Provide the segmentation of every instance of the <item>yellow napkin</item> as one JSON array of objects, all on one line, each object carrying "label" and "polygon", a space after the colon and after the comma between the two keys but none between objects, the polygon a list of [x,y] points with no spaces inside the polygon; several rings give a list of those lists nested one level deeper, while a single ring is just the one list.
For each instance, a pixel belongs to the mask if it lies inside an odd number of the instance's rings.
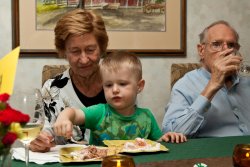
[{"label": "yellow napkin", "polygon": [[13,90],[14,83],[16,71],[17,63],[18,63],[18,59],[20,51],[20,47],[18,47],[16,48],[6,55],[1,59],[0,60],[0,94],[5,93],[12,94]]}]

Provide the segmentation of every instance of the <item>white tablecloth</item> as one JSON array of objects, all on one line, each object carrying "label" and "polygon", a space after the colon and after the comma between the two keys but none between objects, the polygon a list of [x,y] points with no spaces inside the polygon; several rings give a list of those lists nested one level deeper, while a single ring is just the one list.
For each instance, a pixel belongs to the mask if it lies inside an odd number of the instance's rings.
[{"label": "white tablecloth", "polygon": [[[72,144],[68,144],[66,145],[58,145],[52,148],[51,149],[49,152],[43,153],[29,151],[29,162],[33,162],[38,164],[42,164],[55,162],[59,162],[59,150],[63,147],[68,147],[81,146],[83,145]],[[13,148],[13,158],[19,160],[25,161],[25,151],[24,147],[20,147],[18,148]]]}]

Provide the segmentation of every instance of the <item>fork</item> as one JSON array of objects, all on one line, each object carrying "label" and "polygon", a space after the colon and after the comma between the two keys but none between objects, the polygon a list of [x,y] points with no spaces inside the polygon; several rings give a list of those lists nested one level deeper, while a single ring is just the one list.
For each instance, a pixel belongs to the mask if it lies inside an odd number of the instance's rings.
[{"label": "fork", "polygon": [[88,144],[86,141],[76,141],[72,136],[69,140],[68,138],[68,142],[69,142],[76,144],[80,144],[82,145],[85,144],[83,145]]}]

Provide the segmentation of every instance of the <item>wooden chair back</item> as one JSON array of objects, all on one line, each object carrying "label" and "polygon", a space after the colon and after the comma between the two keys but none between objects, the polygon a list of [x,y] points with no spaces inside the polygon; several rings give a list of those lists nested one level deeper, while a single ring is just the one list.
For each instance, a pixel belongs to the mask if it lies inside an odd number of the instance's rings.
[{"label": "wooden chair back", "polygon": [[201,64],[199,63],[177,63],[179,64],[175,63],[177,64],[172,64],[171,67],[171,89],[175,83],[188,72],[201,67]]},{"label": "wooden chair back", "polygon": [[64,72],[65,70],[69,68],[69,65],[45,65],[43,66],[42,75],[42,85],[43,85],[45,81],[54,77],[59,74]]}]

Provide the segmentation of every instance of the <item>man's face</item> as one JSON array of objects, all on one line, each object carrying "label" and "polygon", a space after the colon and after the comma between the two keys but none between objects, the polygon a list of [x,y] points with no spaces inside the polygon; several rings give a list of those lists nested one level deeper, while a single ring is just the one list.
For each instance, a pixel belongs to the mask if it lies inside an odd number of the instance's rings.
[{"label": "man's face", "polygon": [[[230,44],[234,44],[237,43],[235,34],[234,33],[231,28],[230,28],[223,24],[219,24],[214,26],[209,29],[206,37],[204,38],[206,39],[204,44],[199,44],[198,47],[198,51],[204,67],[209,71],[210,71],[212,66],[215,62],[218,57],[219,57],[220,53],[220,52],[231,49],[232,48]],[[218,43],[216,42],[223,43],[221,50],[219,49],[216,50],[214,46],[214,45]]]}]

